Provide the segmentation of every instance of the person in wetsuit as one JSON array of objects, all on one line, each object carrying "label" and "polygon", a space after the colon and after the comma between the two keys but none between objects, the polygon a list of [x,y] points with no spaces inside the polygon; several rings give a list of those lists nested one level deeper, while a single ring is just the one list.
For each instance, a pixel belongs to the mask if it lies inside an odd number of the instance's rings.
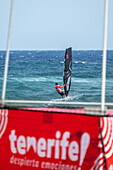
[{"label": "person in wetsuit", "polygon": [[55,87],[57,91],[62,97],[62,98],[66,97],[66,94],[60,89],[62,88],[66,85],[65,84],[61,85],[61,86],[57,84],[59,83],[55,83]]}]

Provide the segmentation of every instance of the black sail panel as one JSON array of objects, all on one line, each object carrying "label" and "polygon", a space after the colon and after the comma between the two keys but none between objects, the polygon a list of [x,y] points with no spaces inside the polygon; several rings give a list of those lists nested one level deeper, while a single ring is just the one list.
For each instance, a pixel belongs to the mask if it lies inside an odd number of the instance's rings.
[{"label": "black sail panel", "polygon": [[66,84],[66,86],[64,86],[64,90],[67,97],[68,94],[70,89],[71,83],[72,68],[72,48],[71,47],[67,49],[66,48],[65,56],[64,65],[63,80],[64,84]]}]

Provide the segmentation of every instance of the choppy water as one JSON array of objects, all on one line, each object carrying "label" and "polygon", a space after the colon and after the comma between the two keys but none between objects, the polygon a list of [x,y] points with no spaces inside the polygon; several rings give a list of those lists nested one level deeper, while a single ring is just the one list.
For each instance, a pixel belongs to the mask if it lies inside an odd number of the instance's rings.
[{"label": "choppy water", "polygon": [[[10,54],[9,67],[7,83],[6,99],[33,100],[50,100],[48,101],[55,100],[61,100],[61,96],[56,92],[55,87],[55,82],[58,82],[59,84],[63,84],[63,66],[65,51],[57,51],[11,51]],[[102,51],[72,51],[72,83],[70,92],[68,98],[63,100],[69,101],[90,102],[101,102],[101,86],[102,64]],[[107,64],[107,71],[106,92],[106,102],[113,102],[113,51],[108,51]],[[6,51],[0,51],[0,97],[2,93],[3,75],[4,71],[5,55]]]}]

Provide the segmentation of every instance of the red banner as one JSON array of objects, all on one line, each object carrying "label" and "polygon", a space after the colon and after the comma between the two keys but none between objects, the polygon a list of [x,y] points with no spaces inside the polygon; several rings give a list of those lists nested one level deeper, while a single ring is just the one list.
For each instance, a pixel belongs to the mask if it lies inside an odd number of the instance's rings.
[{"label": "red banner", "polygon": [[[113,156],[113,147],[112,149],[113,143],[111,135],[113,136],[112,129],[113,122],[111,118],[110,120],[111,124],[107,126],[109,132],[109,127],[111,127],[109,137],[111,142],[108,150],[108,140],[107,131],[105,132],[106,127],[105,126],[106,124],[104,118],[101,120],[102,136],[100,135],[100,117],[79,114],[59,113],[55,112],[51,112],[20,110],[6,110],[2,109],[4,110],[0,110],[0,170],[5,169],[11,170],[26,169],[31,169],[68,170],[78,170],[95,169],[98,167],[104,167],[106,162],[108,167],[112,168]],[[107,160],[104,154],[103,146],[106,147],[105,153],[109,159]],[[102,141],[102,137],[103,135],[104,144]],[[102,162],[102,164],[99,163]]]}]

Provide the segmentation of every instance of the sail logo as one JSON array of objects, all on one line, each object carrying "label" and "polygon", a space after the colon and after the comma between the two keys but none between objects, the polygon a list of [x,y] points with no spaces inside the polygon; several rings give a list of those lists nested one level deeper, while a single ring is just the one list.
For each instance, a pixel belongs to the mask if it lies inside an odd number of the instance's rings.
[{"label": "sail logo", "polygon": [[6,109],[0,109],[0,138],[1,138],[5,131],[7,126],[8,120],[8,110]]},{"label": "sail logo", "polygon": [[66,54],[66,61],[69,57],[69,54]]}]

